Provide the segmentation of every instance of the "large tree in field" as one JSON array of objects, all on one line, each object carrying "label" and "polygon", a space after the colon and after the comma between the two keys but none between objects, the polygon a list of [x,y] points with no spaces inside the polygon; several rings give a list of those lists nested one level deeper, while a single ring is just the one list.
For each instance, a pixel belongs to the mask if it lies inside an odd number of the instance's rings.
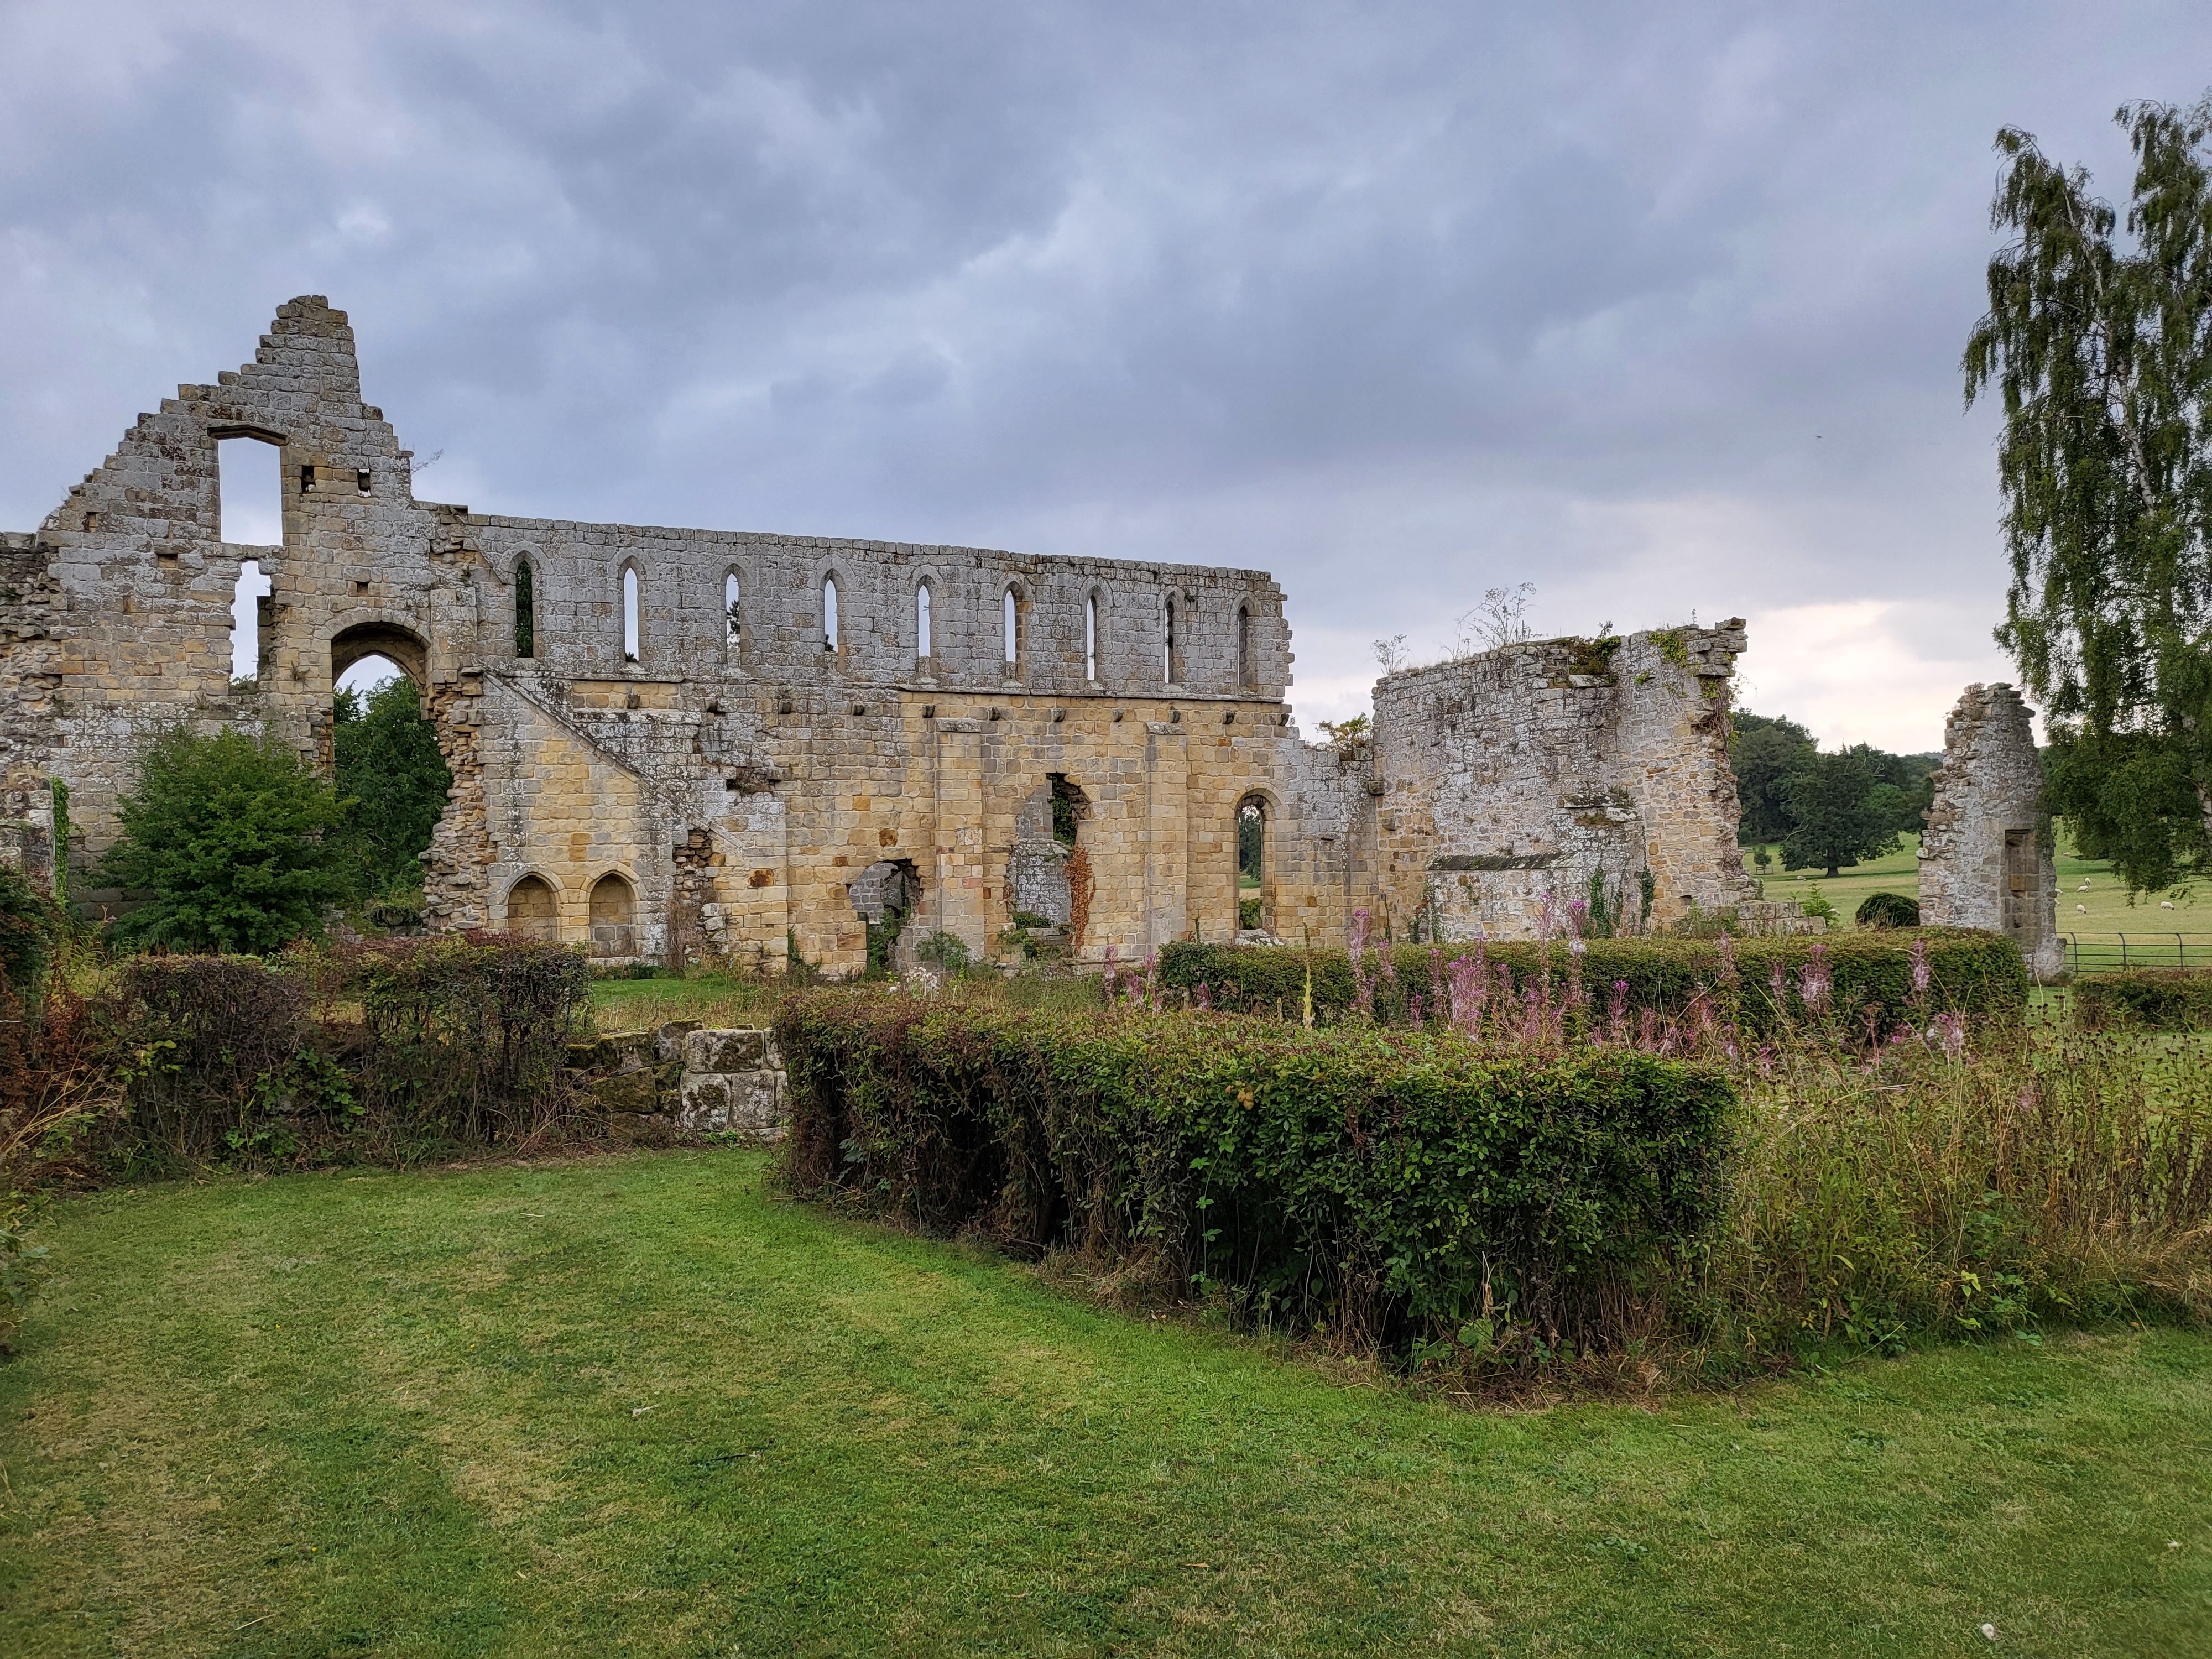
[{"label": "large tree in field", "polygon": [[1875,776],[1863,746],[1830,753],[1811,752],[1778,787],[1791,823],[1781,848],[1784,869],[1820,868],[1832,878],[1844,866],[1895,850],[1896,835],[1875,798]]},{"label": "large tree in field", "polygon": [[1807,728],[1784,717],[1762,717],[1741,709],[1732,715],[1729,757],[1736,778],[1741,812],[1738,841],[1746,847],[1781,841],[1790,831],[1792,823],[1780,789],[1784,779],[1806,764],[1816,749]]},{"label": "large tree in field", "polygon": [[1988,265],[1989,312],[1973,331],[1962,364],[1969,406],[1994,383],[2005,410],[1998,464],[2012,574],[2006,621],[1996,634],[2045,708],[2054,750],[2051,805],[2070,820],[2083,851],[2110,857],[2134,889],[2161,888],[2206,868],[2212,844],[2212,94],[2189,110],[2144,102],[2118,112],[2137,161],[2126,221],[2093,193],[2087,172],[2048,160],[2029,134],[2008,128],[1996,139],[2005,162],[1991,209],[1992,225],[2012,238]]}]

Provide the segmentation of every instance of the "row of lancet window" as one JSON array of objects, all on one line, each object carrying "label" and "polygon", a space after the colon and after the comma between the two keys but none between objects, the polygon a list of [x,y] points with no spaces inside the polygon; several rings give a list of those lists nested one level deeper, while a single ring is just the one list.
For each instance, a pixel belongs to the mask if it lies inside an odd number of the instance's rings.
[{"label": "row of lancet window", "polygon": [[[518,561],[514,585],[515,654],[523,659],[534,658],[536,630],[534,574],[528,560]],[[1001,592],[1002,665],[1010,678],[1018,674],[1024,660],[1026,616],[1016,587],[1011,584]],[[1161,665],[1164,684],[1182,684],[1184,675],[1184,629],[1188,618],[1176,596],[1170,594],[1164,602]],[[636,568],[626,567],[620,574],[623,660],[636,663],[641,656],[640,577]],[[925,667],[933,665],[933,586],[925,580],[915,591],[915,635],[917,663]],[[1084,659],[1085,680],[1097,681],[1102,635],[1099,597],[1095,593],[1085,598],[1084,622]],[[836,577],[823,579],[822,593],[823,650],[828,653],[842,650],[839,590]],[[1249,607],[1241,604],[1237,610],[1237,684],[1245,689],[1257,684]],[[741,587],[737,574],[726,576],[724,597],[724,639],[730,649],[738,647],[742,639]]]}]

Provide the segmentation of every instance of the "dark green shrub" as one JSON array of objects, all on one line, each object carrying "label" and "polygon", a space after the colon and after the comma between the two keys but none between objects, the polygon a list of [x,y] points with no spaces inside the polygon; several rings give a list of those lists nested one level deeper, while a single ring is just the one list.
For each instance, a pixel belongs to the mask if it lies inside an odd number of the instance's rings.
[{"label": "dark green shrub", "polygon": [[573,1127],[578,1108],[562,1077],[566,1043],[581,1030],[590,996],[590,967],[580,951],[557,945],[512,940],[482,945],[452,938],[365,948],[341,963],[343,992],[358,999],[370,1040],[358,1066],[356,1087],[368,1118],[392,1132],[466,1145],[520,1140]]},{"label": "dark green shrub", "polygon": [[96,1151],[110,1164],[140,1171],[199,1162],[255,1164],[409,1159],[585,1128],[582,1103],[563,1079],[566,1044],[577,1032],[588,997],[588,968],[580,953],[556,945],[442,939],[328,956],[301,952],[272,962],[242,957],[140,957],[119,967],[93,1006],[112,1072],[124,1085],[125,1111],[100,1127]]},{"label": "dark green shrub", "polygon": [[2212,969],[2143,969],[2079,975],[2071,988],[2075,1020],[2086,1028],[2180,1030],[2212,1030]]},{"label": "dark green shrub", "polygon": [[104,880],[152,896],[115,924],[118,937],[153,945],[193,951],[266,954],[302,938],[320,936],[323,907],[343,896],[348,888],[338,802],[328,786],[279,741],[227,730],[204,736],[180,728],[160,737],[142,754],[137,787],[118,805],[123,834],[101,862]]},{"label": "dark green shrub", "polygon": [[1602,1291],[1661,1253],[1684,1245],[1718,1212],[1729,1083],[1710,1070],[1618,1048],[1554,1059],[1497,1058],[1449,1036],[1350,1030],[1326,1032],[1244,1018],[1050,1014],[848,994],[793,998],[780,1013],[775,1034],[792,1080],[788,1176],[802,1194],[843,1189],[938,1229],[972,1228],[1029,1249],[1060,1245],[1152,1267],[1165,1282],[1224,1291],[1252,1316],[1399,1346],[1486,1318],[1531,1320],[1547,1342],[1602,1340]]},{"label": "dark green shrub", "polygon": [[33,888],[17,868],[0,863],[0,981],[17,1005],[18,1011],[5,1017],[36,1019],[42,1000],[46,979],[61,925],[58,908]]},{"label": "dark green shrub", "polygon": [[94,1003],[95,1018],[107,1036],[115,1073],[124,1085],[127,1112],[112,1126],[110,1152],[134,1171],[259,1155],[289,1158],[309,1132],[302,1114],[344,1095],[322,1066],[310,1006],[314,986],[307,975],[248,957],[143,956],[121,964]]},{"label": "dark green shrub", "polygon": [[1921,910],[1918,901],[1908,896],[1884,891],[1871,894],[1859,904],[1854,915],[1855,924],[1863,928],[1917,928],[1920,925]]},{"label": "dark green shrub", "polygon": [[[1817,947],[1833,975],[1833,1003],[1839,1016],[1856,1025],[1873,1010],[1884,1031],[1924,1012],[1946,1011],[2013,1022],[2025,1014],[2030,980],[2016,945],[2000,935],[1964,929],[1735,939],[1632,938],[1589,940],[1578,969],[1583,984],[1601,1006],[1616,982],[1625,982],[1627,1009],[1680,1015],[1701,987],[1710,994],[1717,1012],[1754,1034],[1765,1034],[1797,1014],[1790,990],[1778,1006],[1771,989],[1777,969],[1792,988]],[[1177,944],[1164,948],[1158,961],[1160,984],[1190,996],[1203,984],[1214,1008],[1297,1020],[1310,971],[1314,1017],[1323,1025],[1356,1018],[1360,992],[1346,951]],[[1425,1024],[1444,1018],[1449,963],[1479,947],[1400,945],[1368,952],[1374,1020],[1387,1026],[1407,1024],[1418,995]],[[1547,948],[1530,941],[1492,942],[1480,947],[1492,967],[1505,966],[1523,986],[1547,968]],[[1567,944],[1556,940],[1548,949],[1549,971],[1560,981],[1571,968]],[[1914,941],[1923,943],[1928,983],[1925,993],[1915,990]]]}]

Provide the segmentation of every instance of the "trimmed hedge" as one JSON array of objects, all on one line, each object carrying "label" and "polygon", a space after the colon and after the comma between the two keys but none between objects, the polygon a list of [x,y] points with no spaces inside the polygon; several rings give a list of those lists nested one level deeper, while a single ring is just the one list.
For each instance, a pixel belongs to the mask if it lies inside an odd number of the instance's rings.
[{"label": "trimmed hedge", "polygon": [[[1701,988],[1714,999],[1717,1013],[1758,1036],[1771,1031],[1783,1016],[1771,994],[1771,971],[1778,964],[1791,986],[1818,946],[1833,975],[1833,1003],[1840,1017],[1856,1025],[1875,1008],[1885,1030],[1932,1009],[2014,1023],[2024,1018],[2032,981],[2017,946],[1999,934],[1968,930],[1923,929],[1731,940],[1735,983],[1730,985],[1720,940],[1656,938],[1589,939],[1580,968],[1584,988],[1602,1006],[1615,983],[1626,981],[1627,1007],[1679,1016]],[[1310,965],[1314,1018],[1322,1025],[1343,1022],[1354,1010],[1358,991],[1346,950],[1175,944],[1163,949],[1157,969],[1160,984],[1194,996],[1202,984],[1212,1008],[1299,1020]],[[1407,1024],[1413,996],[1422,998],[1424,1022],[1441,1018],[1440,990],[1448,963],[1478,950],[1473,944],[1435,947],[1407,945],[1373,948],[1374,1017],[1379,1024]],[[1529,983],[1546,969],[1547,949],[1531,941],[1502,941],[1480,945],[1490,963],[1510,968],[1516,983]],[[1923,941],[1930,984],[1925,1000],[1915,1000],[1912,950],[1914,940]],[[1570,965],[1566,944],[1556,940],[1548,950],[1549,969],[1562,981]]]},{"label": "trimmed hedge", "polygon": [[2185,1031],[2212,1030],[2212,969],[2147,969],[2081,975],[2072,982],[2075,1019],[2087,1029],[2141,1029]]},{"label": "trimmed hedge", "polygon": [[1003,1243],[1035,1249],[1061,1244],[1152,1271],[1171,1285],[1224,1291],[1253,1317],[1395,1346],[1512,1308],[1553,1340],[1601,1338],[1602,1291],[1662,1251],[1684,1245],[1719,1213],[1730,1085],[1717,1071],[1619,1048],[1546,1061],[1495,1057],[1454,1036],[1409,1031],[1307,1031],[1294,1024],[1238,1018],[1023,1012],[846,992],[792,999],[775,1028],[792,1087],[787,1172],[802,1195],[845,1190],[935,1229],[976,1228]]},{"label": "trimmed hedge", "polygon": [[283,1165],[444,1157],[455,1150],[577,1131],[587,1104],[563,1079],[567,1042],[580,1028],[589,996],[588,965],[579,951],[522,941],[484,945],[449,939],[326,955],[307,951],[285,957],[143,956],[123,963],[89,1005],[111,1068],[124,1085],[125,1110],[100,1126],[105,1158],[131,1170],[159,1170],[195,1162]]}]

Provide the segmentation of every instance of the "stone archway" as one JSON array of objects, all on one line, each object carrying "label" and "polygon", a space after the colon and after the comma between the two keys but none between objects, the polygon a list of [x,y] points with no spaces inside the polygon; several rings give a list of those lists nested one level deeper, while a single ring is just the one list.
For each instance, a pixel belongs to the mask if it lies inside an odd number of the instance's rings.
[{"label": "stone archway", "polygon": [[414,682],[419,695],[427,699],[429,694],[429,649],[425,640],[404,625],[381,619],[356,624],[341,630],[331,640],[331,675],[333,685],[350,667],[368,658],[380,655],[394,664]]}]

